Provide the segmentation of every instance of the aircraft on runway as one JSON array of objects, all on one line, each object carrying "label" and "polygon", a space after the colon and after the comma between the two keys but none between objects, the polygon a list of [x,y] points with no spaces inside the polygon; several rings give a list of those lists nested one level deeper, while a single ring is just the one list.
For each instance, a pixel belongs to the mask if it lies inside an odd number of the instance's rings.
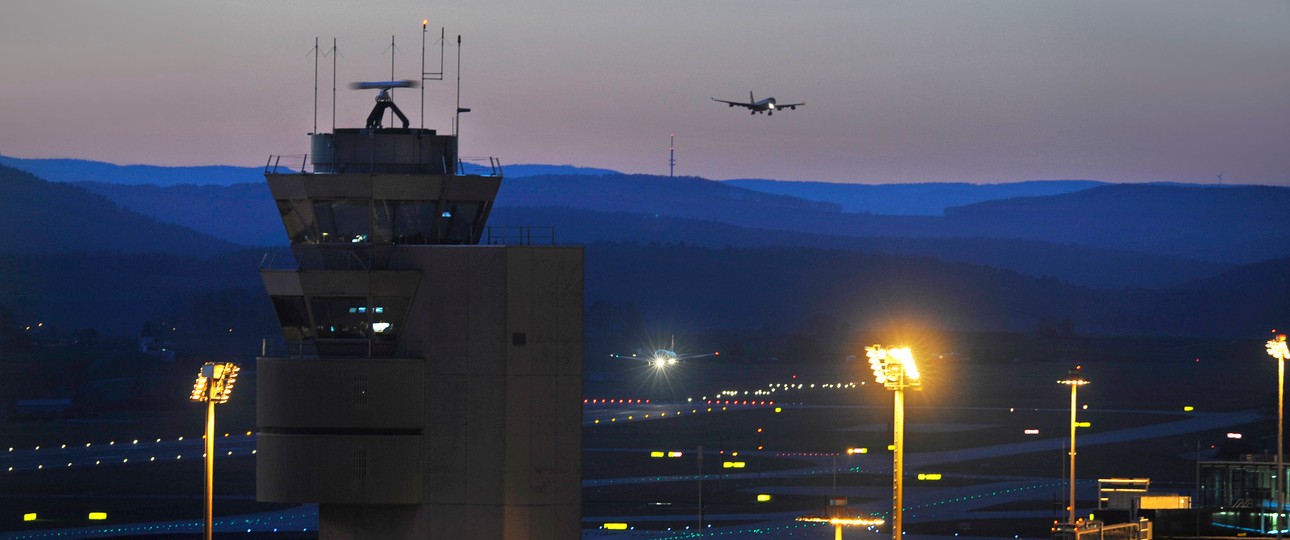
[{"label": "aircraft on runway", "polygon": [[762,112],[768,115],[773,115],[774,110],[781,110],[785,109],[794,110],[798,106],[805,106],[804,102],[799,103],[779,104],[774,97],[771,97],[756,101],[751,90],[748,103],[741,102],[722,100],[715,98],[710,98],[714,101],[725,103],[732,107],[738,106],[748,108],[751,114]]},{"label": "aircraft on runway", "polygon": [[611,354],[610,356],[614,358],[633,360],[644,360],[651,368],[660,369],[675,365],[684,360],[720,355],[719,352],[701,354],[679,355],[675,352],[675,339],[673,336],[670,350],[661,348],[654,351],[651,355],[633,354],[629,356],[625,355]]}]

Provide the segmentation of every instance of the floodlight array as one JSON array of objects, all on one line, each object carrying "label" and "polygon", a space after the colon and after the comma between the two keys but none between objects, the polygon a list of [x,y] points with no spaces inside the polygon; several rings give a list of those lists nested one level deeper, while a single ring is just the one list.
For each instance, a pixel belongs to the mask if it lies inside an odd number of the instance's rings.
[{"label": "floodlight array", "polygon": [[1273,340],[1269,340],[1266,344],[1267,353],[1271,356],[1280,360],[1290,360],[1290,349],[1287,348],[1287,336],[1284,334],[1279,334]]},{"label": "floodlight array", "polygon": [[889,389],[921,386],[920,375],[910,349],[906,347],[887,349],[879,345],[866,347],[866,353],[876,381]]},{"label": "floodlight array", "polygon": [[218,404],[223,404],[228,402],[241,367],[234,363],[222,363],[208,362],[202,367],[197,376],[190,400],[201,402],[212,401]]}]

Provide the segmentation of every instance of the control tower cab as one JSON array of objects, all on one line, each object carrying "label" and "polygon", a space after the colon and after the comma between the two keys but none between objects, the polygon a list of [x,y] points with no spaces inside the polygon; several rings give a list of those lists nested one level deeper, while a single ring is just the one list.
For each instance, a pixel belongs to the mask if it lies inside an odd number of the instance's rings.
[{"label": "control tower cab", "polygon": [[488,233],[487,220],[503,175],[496,158],[466,162],[458,156],[457,138],[426,129],[380,128],[379,116],[395,106],[377,101],[377,127],[351,128],[310,135],[310,155],[272,156],[264,172],[291,246],[292,261],[270,260],[260,270],[287,345],[282,354],[257,359],[257,501],[318,504],[321,539],[473,538],[580,538],[583,278],[583,248],[573,246],[533,245],[531,234],[518,235],[527,242],[507,245]]}]

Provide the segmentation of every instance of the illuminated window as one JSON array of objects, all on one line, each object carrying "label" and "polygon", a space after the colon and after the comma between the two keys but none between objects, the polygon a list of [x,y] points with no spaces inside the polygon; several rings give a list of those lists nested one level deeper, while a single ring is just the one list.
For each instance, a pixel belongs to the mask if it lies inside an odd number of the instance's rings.
[{"label": "illuminated window", "polygon": [[320,232],[319,241],[325,243],[371,243],[371,214],[368,203],[364,201],[315,201],[313,206]]},{"label": "illuminated window", "polygon": [[394,354],[397,337],[402,328],[407,309],[407,299],[391,297],[378,297],[370,299],[362,297],[316,297],[308,299],[313,316],[319,354],[328,355],[342,355],[387,356]]},{"label": "illuminated window", "polygon": [[[366,310],[367,299],[360,297],[324,297],[311,299],[311,305],[315,315],[317,335],[320,339],[361,339],[366,338],[365,331],[368,321]],[[362,314],[357,311],[360,306],[365,310]]]}]

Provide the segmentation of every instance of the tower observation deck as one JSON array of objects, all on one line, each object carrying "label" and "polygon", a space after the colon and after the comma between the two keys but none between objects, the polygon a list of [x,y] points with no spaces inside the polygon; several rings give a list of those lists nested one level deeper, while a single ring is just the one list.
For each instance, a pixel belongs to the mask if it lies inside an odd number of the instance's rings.
[{"label": "tower observation deck", "polygon": [[285,355],[257,359],[257,501],[319,504],[321,539],[473,538],[580,538],[583,255],[581,247],[479,244],[503,174],[496,159],[466,162],[458,157],[457,138],[426,129],[382,128],[378,126],[311,134],[309,155],[271,156],[265,170],[295,261],[265,264],[260,270],[289,349]]}]

